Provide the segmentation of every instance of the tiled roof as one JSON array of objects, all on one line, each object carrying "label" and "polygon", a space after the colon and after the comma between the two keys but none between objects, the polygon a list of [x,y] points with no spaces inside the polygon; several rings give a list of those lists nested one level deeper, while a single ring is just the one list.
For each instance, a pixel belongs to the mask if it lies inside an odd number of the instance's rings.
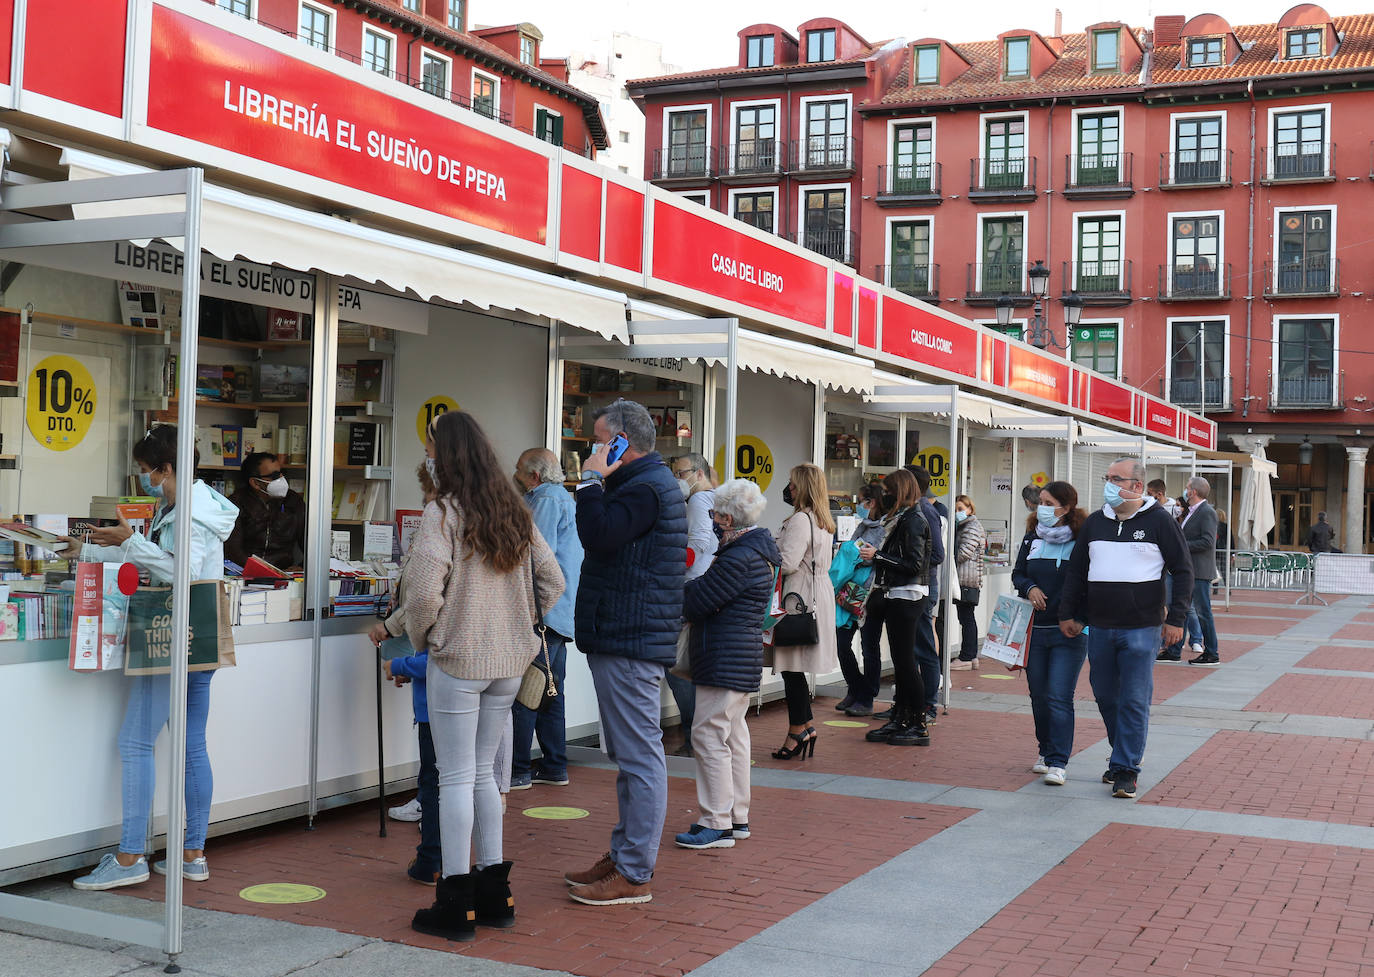
[{"label": "tiled roof", "polygon": [[742,78],[754,75],[767,75],[785,71],[790,75],[798,72],[817,71],[841,65],[858,64],[870,58],[891,41],[871,43],[858,54],[847,58],[815,63],[781,64],[752,68],[743,68],[736,66],[697,70],[647,78],[627,80],[626,88],[653,86],[695,80],[713,80],[727,78]]},{"label": "tiled roof", "polygon": [[[1088,73],[1089,55],[1087,34],[1063,35],[1064,48],[1058,60],[1038,77],[1029,79],[1003,80],[1001,74],[1001,42],[996,39],[949,45],[972,66],[949,85],[911,85],[911,55],[907,53],[905,63],[887,92],[876,104],[885,105],[923,104],[984,99],[1009,99],[1112,89],[1138,88],[1141,84],[1139,70],[1126,73]],[[1123,48],[1130,42],[1123,39]]]},{"label": "tiled roof", "polygon": [[1154,52],[1151,79],[1155,85],[1183,85],[1310,72],[1323,72],[1374,67],[1374,14],[1333,17],[1340,42],[1334,54],[1327,57],[1287,60],[1281,58],[1283,38],[1276,24],[1241,25],[1233,28],[1243,50],[1234,63],[1215,67],[1179,69],[1186,42],[1159,48]]}]

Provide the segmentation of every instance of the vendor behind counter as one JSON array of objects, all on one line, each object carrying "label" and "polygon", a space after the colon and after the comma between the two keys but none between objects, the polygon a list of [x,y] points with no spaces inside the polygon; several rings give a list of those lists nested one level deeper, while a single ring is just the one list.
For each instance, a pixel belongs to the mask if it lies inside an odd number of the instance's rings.
[{"label": "vendor behind counter", "polygon": [[242,566],[250,556],[255,556],[282,570],[300,569],[303,564],[307,513],[304,497],[289,488],[278,455],[253,451],[244,460],[241,467],[243,478],[240,487],[229,499],[239,508],[239,515],[232,533],[224,545],[225,558]]}]

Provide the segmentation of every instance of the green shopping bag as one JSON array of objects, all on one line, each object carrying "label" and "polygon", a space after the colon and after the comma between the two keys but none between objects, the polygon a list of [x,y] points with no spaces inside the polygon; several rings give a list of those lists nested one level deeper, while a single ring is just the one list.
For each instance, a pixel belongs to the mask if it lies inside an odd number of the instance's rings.
[{"label": "green shopping bag", "polygon": [[[138,589],[129,601],[125,667],[125,675],[158,675],[170,673],[173,632],[172,625],[173,588],[168,587],[150,587]],[[188,669],[193,672],[214,670],[236,664],[227,593],[221,580],[204,580],[190,583],[190,633]]]}]

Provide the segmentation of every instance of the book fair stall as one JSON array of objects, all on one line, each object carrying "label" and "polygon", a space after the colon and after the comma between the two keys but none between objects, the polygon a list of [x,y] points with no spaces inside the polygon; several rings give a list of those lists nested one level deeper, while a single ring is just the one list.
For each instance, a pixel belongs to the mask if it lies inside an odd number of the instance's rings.
[{"label": "book fair stall", "polygon": [[[476,414],[509,470],[528,447],[552,448],[573,480],[590,449],[593,411],[620,395],[640,401],[654,414],[661,454],[703,453],[723,478],[754,478],[770,501],[764,525],[778,528],[787,471],[805,461],[825,467],[836,513],[848,514],[861,484],[914,459],[928,466],[945,501],[961,486],[1002,535],[990,553],[1006,557],[1019,539],[1019,484],[1081,463],[1093,433],[1182,450],[1214,450],[1216,426],[1171,404],[857,276],[850,268],[196,0],[110,0],[64,33],[46,30],[33,5],[14,5],[14,50],[0,44],[0,146],[0,522],[0,727],[15,750],[11,781],[42,802],[0,809],[0,915],[181,952],[181,876],[171,873],[161,920],[25,895],[23,882],[93,864],[121,835],[119,732],[130,682],[117,656],[161,656],[148,687],[171,720],[158,748],[151,834],[176,851],[183,839],[187,690],[228,653],[236,665],[215,671],[206,737],[215,766],[211,837],[372,797],[378,792],[377,709],[385,745],[381,777],[391,789],[412,783],[418,761],[408,696],[376,698],[377,654],[366,632],[384,606],[422,502],[416,476],[428,422],[446,410]],[[266,533],[225,569],[220,601],[196,564],[190,522],[224,497],[235,530],[249,512]],[[49,543],[157,532],[172,509],[170,556],[126,572]],[[569,737],[596,735],[597,707],[580,655],[570,653],[567,688]],[[166,424],[175,426],[180,492],[134,458],[134,447]],[[385,162],[361,150],[386,138],[411,148]],[[279,130],[263,135],[269,93]],[[60,77],[35,65],[81,65]]]}]

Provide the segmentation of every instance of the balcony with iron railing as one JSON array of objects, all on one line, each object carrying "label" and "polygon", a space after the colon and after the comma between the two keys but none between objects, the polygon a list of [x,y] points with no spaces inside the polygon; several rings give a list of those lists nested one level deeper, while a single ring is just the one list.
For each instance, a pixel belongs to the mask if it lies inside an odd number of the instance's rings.
[{"label": "balcony with iron railing", "polygon": [[942,199],[941,191],[942,173],[941,163],[927,164],[886,164],[877,166],[877,183],[876,202],[879,207],[896,207],[918,205],[939,204]]},{"label": "balcony with iron railing", "polygon": [[1069,199],[1111,199],[1128,198],[1134,194],[1133,179],[1133,153],[1124,153],[1077,155],[1066,156],[1066,164],[1064,196]]},{"label": "balcony with iron railing", "polygon": [[1100,306],[1124,305],[1132,302],[1132,262],[1128,259],[1107,261],[1063,262],[1062,281],[1065,293],[1075,291],[1085,305]]},{"label": "balcony with iron railing", "polygon": [[1016,306],[1030,305],[1033,298],[1024,282],[1025,266],[1020,260],[1013,262],[981,262],[968,264],[964,302],[973,305],[991,305],[1004,296],[1011,298]]},{"label": "balcony with iron railing", "polygon": [[1296,261],[1264,262],[1264,286],[1263,293],[1266,298],[1306,298],[1339,296],[1340,291],[1339,278],[1340,260],[1323,254],[1309,256]]},{"label": "balcony with iron railing", "polygon": [[1208,267],[1201,264],[1191,264],[1185,265],[1176,263],[1172,266],[1167,264],[1159,266],[1157,300],[1163,302],[1230,300],[1232,266],[1228,262],[1218,267]]},{"label": "balcony with iron railing", "polygon": [[853,231],[830,228],[818,228],[795,232],[794,240],[807,249],[844,264],[854,265],[856,261],[857,246],[857,234]]},{"label": "balcony with iron railing", "polygon": [[909,296],[934,302],[939,300],[939,264],[920,265],[911,263],[888,264],[875,266],[875,277],[897,291]]},{"label": "balcony with iron railing", "polygon": [[1030,200],[1036,197],[1037,159],[1033,157],[990,157],[970,159],[970,179],[969,200],[986,202],[1005,202]]},{"label": "balcony with iron railing", "polygon": [[777,177],[782,172],[785,144],[776,139],[756,139],[741,141],[721,147],[719,164],[717,172],[722,180],[769,178]]},{"label": "balcony with iron railing", "polygon": [[1337,373],[1328,372],[1291,377],[1269,375],[1270,398],[1268,407],[1272,411],[1316,410],[1344,410],[1343,390],[1344,370]]},{"label": "balcony with iron railing", "polygon": [[1201,380],[1196,376],[1186,377],[1173,376],[1167,382],[1161,377],[1160,384],[1160,395],[1172,403],[1185,409],[1200,410],[1211,413],[1234,411],[1234,405],[1232,400],[1231,381],[1230,377],[1208,377]]},{"label": "balcony with iron railing", "polygon": [[790,142],[786,171],[793,174],[804,174],[808,176],[829,175],[851,175],[855,169],[856,151],[856,140],[851,136],[824,135],[820,136],[809,136]]},{"label": "balcony with iron railing", "polygon": [[1262,157],[1266,162],[1265,174],[1261,182],[1265,184],[1274,184],[1312,182],[1335,182],[1334,162],[1336,146],[1335,142],[1307,141],[1298,143],[1286,143],[1270,147],[1263,151]]},{"label": "balcony with iron railing", "polygon": [[1195,150],[1160,154],[1159,181],[1158,185],[1160,190],[1217,188],[1231,186],[1233,152],[1229,150]]},{"label": "balcony with iron railing", "polygon": [[698,182],[711,179],[714,175],[710,153],[705,146],[678,147],[653,149],[650,173],[650,181],[667,183],[690,182]]}]

